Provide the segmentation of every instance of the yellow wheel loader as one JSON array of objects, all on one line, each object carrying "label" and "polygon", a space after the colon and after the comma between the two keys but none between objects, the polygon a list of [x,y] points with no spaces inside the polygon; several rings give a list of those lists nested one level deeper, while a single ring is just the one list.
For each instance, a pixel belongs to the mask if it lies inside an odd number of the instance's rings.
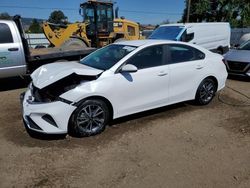
[{"label": "yellow wheel loader", "polygon": [[80,47],[95,47],[99,48],[114,42],[122,40],[136,40],[140,38],[139,24],[135,22],[130,21],[123,18],[118,18],[118,8],[115,12],[116,17],[114,20],[113,3],[114,2],[108,1],[87,0],[89,1],[81,4],[79,12],[83,18],[83,22],[79,23],[75,23],[66,25],[58,24],[54,24],[47,22],[43,22],[43,29],[44,33],[51,44],[51,46],[58,47],[62,47],[62,48],[71,46]]}]

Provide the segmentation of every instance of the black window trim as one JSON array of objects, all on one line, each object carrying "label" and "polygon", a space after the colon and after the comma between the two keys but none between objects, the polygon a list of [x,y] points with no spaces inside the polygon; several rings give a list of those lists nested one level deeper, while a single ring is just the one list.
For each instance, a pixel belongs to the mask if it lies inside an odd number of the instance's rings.
[{"label": "black window trim", "polygon": [[136,55],[143,50],[144,50],[151,47],[158,46],[162,46],[163,48],[163,52],[162,65],[158,66],[150,67],[139,69],[138,68],[138,72],[140,70],[152,68],[156,67],[165,66],[169,64],[165,63],[167,60],[168,54],[167,47],[166,45],[168,44],[154,44],[156,45],[152,45],[144,48],[140,50],[134,54],[128,59],[123,63],[116,69],[115,74],[120,73],[120,72],[122,68],[122,67],[126,65],[128,61]]}]

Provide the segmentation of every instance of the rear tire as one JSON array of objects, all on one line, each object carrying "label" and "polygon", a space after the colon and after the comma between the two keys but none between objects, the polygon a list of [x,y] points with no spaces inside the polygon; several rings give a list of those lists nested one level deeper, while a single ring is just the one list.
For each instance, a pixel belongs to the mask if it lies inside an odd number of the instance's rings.
[{"label": "rear tire", "polygon": [[61,48],[87,48],[87,46],[84,41],[81,40],[77,38],[71,38],[67,40],[61,45]]},{"label": "rear tire", "polygon": [[207,78],[201,82],[197,90],[195,99],[195,103],[199,105],[206,105],[210,103],[215,95],[217,88],[216,84],[214,80],[210,78]]},{"label": "rear tire", "polygon": [[121,41],[126,41],[126,39],[124,38],[119,38],[115,40],[114,43],[123,42]]},{"label": "rear tire", "polygon": [[101,100],[100,100],[90,99],[92,100],[87,100],[82,102],[73,113],[70,119],[69,128],[69,133],[73,135],[73,136],[82,137],[86,137],[95,135],[101,133],[105,128],[108,122],[110,117],[110,113],[107,104]]},{"label": "rear tire", "polygon": [[216,51],[218,54],[223,55],[224,53],[224,51],[222,47],[219,47]]}]

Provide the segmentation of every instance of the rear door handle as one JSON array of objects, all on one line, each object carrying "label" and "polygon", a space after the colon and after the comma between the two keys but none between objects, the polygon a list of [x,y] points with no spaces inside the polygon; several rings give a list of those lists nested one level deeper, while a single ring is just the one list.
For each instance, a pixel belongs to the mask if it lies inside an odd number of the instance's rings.
[{"label": "rear door handle", "polygon": [[168,75],[168,73],[164,71],[162,71],[158,73],[158,76],[164,76]]},{"label": "rear door handle", "polygon": [[20,49],[16,48],[9,48],[8,51],[18,51]]}]

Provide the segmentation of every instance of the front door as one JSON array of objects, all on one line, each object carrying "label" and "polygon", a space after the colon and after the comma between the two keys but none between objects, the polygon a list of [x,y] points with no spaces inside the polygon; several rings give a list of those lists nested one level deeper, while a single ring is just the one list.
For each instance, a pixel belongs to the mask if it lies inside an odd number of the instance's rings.
[{"label": "front door", "polygon": [[121,106],[119,106],[118,116],[122,116],[138,112],[143,111],[157,107],[167,104],[168,98],[169,71],[169,66],[164,64],[165,57],[164,54],[164,45],[158,45],[156,46],[149,47],[140,51],[128,60],[125,64],[130,64],[135,65],[138,69],[138,71],[134,73],[117,73],[115,76],[115,84],[118,91],[116,91],[117,95],[117,101],[114,102],[117,104],[124,104]]}]

